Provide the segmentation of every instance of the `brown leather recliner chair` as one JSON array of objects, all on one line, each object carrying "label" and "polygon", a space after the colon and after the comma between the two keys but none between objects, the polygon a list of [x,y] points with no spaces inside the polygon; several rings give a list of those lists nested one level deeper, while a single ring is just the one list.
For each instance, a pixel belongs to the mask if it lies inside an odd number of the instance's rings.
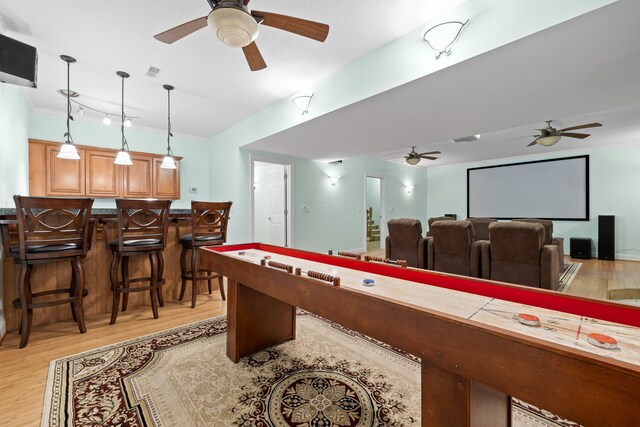
[{"label": "brown leather recliner chair", "polygon": [[421,222],[416,219],[404,218],[388,220],[388,233],[385,243],[385,257],[394,260],[406,260],[409,267],[426,268],[426,263],[427,241],[422,235],[422,229]]},{"label": "brown leather recliner chair", "polygon": [[554,290],[557,290],[559,283],[559,271],[557,251],[557,247],[553,245],[544,245],[544,228],[541,224],[514,221],[493,223],[489,226],[490,234],[490,242],[483,242],[481,249],[482,266],[481,270],[483,278],[488,279]]},{"label": "brown leather recliner chair", "polygon": [[467,218],[466,221],[470,221],[473,225],[475,233],[476,240],[489,240],[489,225],[492,223],[498,221],[494,218],[484,217],[473,217],[471,218]]},{"label": "brown leather recliner chair", "polygon": [[427,231],[426,235],[427,237],[431,236],[431,228],[432,224],[436,221],[455,221],[455,219],[451,217],[442,216],[440,217],[430,217],[428,220],[428,225],[429,229]]},{"label": "brown leather recliner chair", "polygon": [[544,245],[554,245],[558,247],[559,269],[561,272],[564,267],[564,239],[561,237],[553,237],[553,223],[551,220],[547,220],[534,218],[524,218],[520,219],[514,219],[513,221],[533,223],[538,223],[543,225],[545,232]]},{"label": "brown leather recliner chair", "polygon": [[474,234],[474,229],[472,223],[468,221],[436,221],[431,224],[431,235],[428,239],[427,260],[427,269],[432,270],[474,277],[480,277],[480,263],[481,241],[475,241]]}]

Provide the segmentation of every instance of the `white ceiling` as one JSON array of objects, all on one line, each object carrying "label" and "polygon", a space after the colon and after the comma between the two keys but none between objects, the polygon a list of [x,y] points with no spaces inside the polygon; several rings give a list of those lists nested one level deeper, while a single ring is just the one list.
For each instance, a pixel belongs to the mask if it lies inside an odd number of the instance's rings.
[{"label": "white ceiling", "polygon": [[[118,115],[120,106],[120,80],[114,72],[121,69],[131,74],[126,91],[126,112],[138,118],[133,125],[158,129],[166,129],[166,94],[161,85],[169,82],[177,88],[172,95],[172,122],[175,133],[208,138],[277,102],[299,92],[356,59],[419,26],[463,2],[428,0],[369,0],[365,3],[348,1],[328,3],[308,0],[251,0],[251,8],[296,16],[330,24],[329,36],[324,44],[265,26],[257,41],[269,68],[251,73],[241,52],[222,45],[206,28],[169,46],[155,40],[152,35],[205,14],[210,10],[206,0],[151,0],[98,2],[94,0],[22,1],[0,0],[0,10],[9,36],[36,46],[40,55],[38,89],[26,91],[31,108],[65,114],[65,100],[55,91],[66,86],[66,65],[59,58],[60,53],[73,56],[79,61],[72,66],[72,88],[81,94],[79,101]],[[388,159],[402,156],[415,144],[418,151],[442,150],[442,159],[420,165],[438,165],[602,145],[634,143],[640,139],[640,3],[636,0],[620,0],[613,4],[378,95],[324,115],[246,146],[252,149],[312,159],[339,159],[367,155]],[[587,130],[592,136],[584,140],[564,138],[553,147],[525,147],[531,139],[506,140],[534,134],[532,129],[542,127],[548,118],[559,128],[599,120],[605,127]],[[454,144],[448,139],[481,133],[479,142]],[[155,80],[144,75],[150,65],[163,70]]]},{"label": "white ceiling", "polygon": [[[252,0],[249,8],[300,17],[330,24],[330,32],[325,44],[263,25],[257,43],[268,66],[266,70],[251,73],[241,51],[225,46],[206,28],[170,45],[158,42],[151,36],[187,21],[206,15],[211,10],[206,0],[116,0],[106,1],[84,0],[0,0],[0,11],[7,29],[6,35],[37,47],[39,54],[38,89],[28,91],[30,106],[37,110],[57,111],[63,114],[66,109],[65,101],[55,90],[66,87],[66,65],[58,57],[62,54],[73,56],[79,61],[71,67],[71,88],[81,94],[79,101],[120,116],[120,80],[114,72],[121,69],[132,75],[126,83],[125,110],[127,114],[141,117],[133,122],[136,126],[166,129],[166,93],[161,86],[166,83],[177,87],[172,96],[172,124],[175,132],[204,138],[208,138],[271,105],[298,92],[347,64],[459,4],[462,0],[444,2],[437,0],[367,0],[366,5],[355,1],[328,2],[308,0]],[[149,66],[161,68],[160,76],[155,79],[144,76]]]},{"label": "white ceiling", "polygon": [[[420,166],[434,166],[604,145],[640,143],[640,42],[640,1],[622,0],[613,4],[468,60],[446,69],[361,101],[250,144],[246,148],[306,158],[328,160],[371,155],[386,159],[401,158],[415,145],[417,152],[439,150],[443,154],[437,161],[422,160]],[[591,137],[581,140],[564,137],[553,147],[525,147],[534,138],[513,139],[536,134],[534,129],[544,127],[547,119],[554,119],[553,126],[559,128],[599,121],[605,126],[576,132],[590,133]],[[450,139],[482,133],[480,141],[454,144]]]}]

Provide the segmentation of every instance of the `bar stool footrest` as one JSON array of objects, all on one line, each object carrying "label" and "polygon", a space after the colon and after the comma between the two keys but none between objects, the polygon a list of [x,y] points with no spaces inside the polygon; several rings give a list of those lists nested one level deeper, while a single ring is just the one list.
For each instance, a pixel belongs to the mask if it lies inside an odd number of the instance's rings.
[{"label": "bar stool footrest", "polygon": [[[76,297],[68,297],[70,298],[58,299],[40,303],[32,302],[30,305],[31,308],[39,308],[58,305],[66,304],[72,302]],[[70,294],[70,288],[62,288],[60,289],[55,289],[46,291],[38,292],[32,294],[32,301],[43,296],[63,293]],[[22,304],[19,298],[12,300],[12,306],[17,309],[22,309]],[[82,294],[82,299],[88,295],[88,289],[84,288]]]}]

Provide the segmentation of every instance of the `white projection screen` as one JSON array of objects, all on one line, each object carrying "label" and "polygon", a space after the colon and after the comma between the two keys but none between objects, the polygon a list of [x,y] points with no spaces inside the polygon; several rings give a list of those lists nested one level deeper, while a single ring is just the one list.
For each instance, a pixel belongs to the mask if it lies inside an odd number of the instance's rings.
[{"label": "white projection screen", "polygon": [[491,217],[499,219],[528,218],[536,218],[558,220],[589,220],[589,155],[546,160],[467,169],[467,217]]}]

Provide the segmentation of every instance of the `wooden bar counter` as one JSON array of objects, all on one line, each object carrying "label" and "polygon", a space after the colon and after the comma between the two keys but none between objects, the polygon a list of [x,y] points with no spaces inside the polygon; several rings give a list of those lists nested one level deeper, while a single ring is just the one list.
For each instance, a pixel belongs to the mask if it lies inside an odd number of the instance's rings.
[{"label": "wooden bar counter", "polygon": [[[103,239],[103,225],[100,221],[109,218],[115,218],[115,209],[93,209],[92,218],[98,220],[91,249],[84,261],[84,265],[86,277],[85,284],[88,294],[84,299],[84,309],[85,315],[111,312],[112,297],[109,273],[112,256]],[[190,232],[189,209],[172,209],[170,215],[172,219],[168,231],[167,245],[164,254],[165,266],[164,270],[165,284],[162,289],[165,301],[178,300],[181,282],[179,262],[181,247],[178,236]],[[5,254],[9,248],[3,248],[3,305],[7,331],[17,331],[20,326],[20,310],[13,307],[12,301],[18,298],[17,291],[17,277],[19,273],[19,265],[15,265],[13,259]],[[57,264],[39,265],[34,268],[31,280],[34,291],[53,289],[67,285],[71,277],[71,270],[67,262]],[[63,320],[72,320],[71,309],[66,305],[38,309],[34,311],[33,326],[48,324]],[[146,257],[133,257],[129,268],[132,277],[149,276],[149,263]],[[128,306],[150,305],[149,293],[138,292],[130,295]],[[0,219],[15,219],[15,209],[0,209]],[[201,282],[199,292],[205,292],[207,284],[205,280]],[[183,300],[190,301],[190,285]],[[16,230],[12,229],[12,241],[17,242]],[[152,320],[151,310],[147,313]],[[162,317],[162,308],[160,308],[160,317]],[[185,221],[179,221],[180,217]]]}]

